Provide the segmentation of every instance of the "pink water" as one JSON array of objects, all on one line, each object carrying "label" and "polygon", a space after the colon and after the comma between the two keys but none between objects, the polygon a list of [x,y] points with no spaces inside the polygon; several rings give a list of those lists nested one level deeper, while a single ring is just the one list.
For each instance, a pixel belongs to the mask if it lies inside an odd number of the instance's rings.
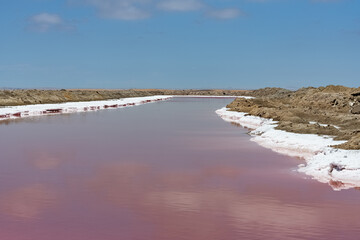
[{"label": "pink water", "polygon": [[360,192],[354,189],[338,192],[333,191],[328,185],[316,182],[294,171],[301,161],[274,153],[251,142],[246,130],[225,122],[215,114],[215,110],[226,105],[232,99],[216,99],[176,98],[170,101],[129,108],[88,113],[41,117],[0,123],[0,240],[178,240],[287,239],[359,239],[360,227]]}]

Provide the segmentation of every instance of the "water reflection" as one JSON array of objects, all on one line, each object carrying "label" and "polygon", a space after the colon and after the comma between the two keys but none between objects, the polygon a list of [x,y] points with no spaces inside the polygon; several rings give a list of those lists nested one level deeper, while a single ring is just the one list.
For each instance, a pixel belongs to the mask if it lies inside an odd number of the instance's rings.
[{"label": "water reflection", "polygon": [[[325,218],[333,213],[317,205],[306,205],[286,202],[286,197],[279,193],[279,200],[276,193],[282,192],[289,195],[289,188],[280,189],[274,194],[267,194],[259,188],[260,192],[248,191],[235,191],[233,187],[225,185],[221,186],[212,182],[215,178],[237,178],[243,172],[239,169],[223,166],[201,169],[194,171],[165,173],[148,165],[130,163],[109,165],[99,170],[90,182],[91,191],[111,205],[131,210],[134,214],[148,222],[155,223],[156,230],[154,235],[163,239],[170,239],[176,233],[181,233],[184,239],[207,239],[211,236],[215,239],[236,239],[241,235],[247,235],[252,231],[253,237],[280,237],[290,239],[295,236],[301,236],[306,239],[316,237],[318,233],[316,227],[320,225]],[[256,231],[261,225],[261,232]],[[312,231],[306,231],[302,229],[312,229]]]},{"label": "water reflection", "polygon": [[35,184],[24,187],[2,194],[0,201],[0,208],[2,212],[8,215],[18,218],[22,218],[29,219],[39,217],[39,215],[47,209],[53,207],[56,202],[57,198],[56,192],[47,186],[43,184]]},{"label": "water reflection", "polygon": [[25,151],[25,153],[27,160],[31,165],[40,170],[50,170],[58,168],[66,163],[70,161],[74,161],[74,160],[76,156],[76,151],[73,150],[68,148],[60,147],[56,147],[58,148],[50,149],[52,148],[44,149],[38,149],[36,150],[34,149],[30,151],[29,150]]},{"label": "water reflection", "polygon": [[53,154],[55,155],[52,155],[46,152],[35,152],[31,154],[29,154],[30,160],[31,163],[37,168],[41,170],[45,170],[54,169],[58,167],[62,162],[62,160],[60,156]]}]

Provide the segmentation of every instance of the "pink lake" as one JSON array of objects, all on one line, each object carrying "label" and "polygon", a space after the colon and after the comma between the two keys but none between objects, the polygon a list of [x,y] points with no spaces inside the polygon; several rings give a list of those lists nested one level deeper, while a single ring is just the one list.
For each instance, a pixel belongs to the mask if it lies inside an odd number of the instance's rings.
[{"label": "pink lake", "polygon": [[215,114],[216,110],[230,103],[233,99],[205,98],[176,98],[166,101],[127,108],[75,114],[37,117],[0,123],[0,240],[179,240],[299,239],[360,239],[360,191],[354,189],[336,192],[329,186],[310,179],[304,175],[296,172],[297,166],[303,161],[274,153],[250,141],[246,129],[227,123]]}]

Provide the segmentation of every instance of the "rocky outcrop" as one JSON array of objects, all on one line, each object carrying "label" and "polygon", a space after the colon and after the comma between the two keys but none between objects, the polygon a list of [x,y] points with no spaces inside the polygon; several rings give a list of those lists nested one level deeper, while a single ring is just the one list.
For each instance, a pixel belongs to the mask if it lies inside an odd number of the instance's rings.
[{"label": "rocky outcrop", "polygon": [[356,105],[358,106],[354,106],[351,111],[352,114],[360,114],[360,105]]},{"label": "rocky outcrop", "polygon": [[360,96],[360,92],[355,92],[351,94],[352,96],[357,97],[355,96]]}]

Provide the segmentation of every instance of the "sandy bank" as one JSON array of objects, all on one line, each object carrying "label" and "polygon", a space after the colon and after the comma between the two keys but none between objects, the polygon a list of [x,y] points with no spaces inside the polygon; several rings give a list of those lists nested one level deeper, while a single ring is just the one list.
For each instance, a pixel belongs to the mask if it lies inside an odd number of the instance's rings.
[{"label": "sandy bank", "polygon": [[274,88],[268,88],[256,90],[250,94],[257,98],[251,99],[238,98],[227,106],[231,111],[244,112],[251,115],[274,120],[278,122],[277,129],[295,133],[325,135],[329,135],[333,136],[335,140],[346,140],[341,144],[339,144],[336,148],[352,150],[360,150],[360,88],[349,88],[341,86],[329,86],[317,88],[304,88],[296,91]]},{"label": "sandy bank", "polygon": [[250,133],[252,140],[264,147],[269,148],[276,152],[304,159],[307,163],[299,165],[299,171],[305,173],[322,182],[329,183],[334,189],[338,190],[356,187],[360,187],[360,175],[359,116],[356,110],[360,104],[358,89],[347,88],[340,86],[329,86],[325,88],[313,88],[303,89],[293,92],[282,89],[270,89],[256,90],[253,94],[257,98],[238,98],[226,108],[216,110],[217,114],[227,121],[235,123],[247,128],[251,129]]}]

